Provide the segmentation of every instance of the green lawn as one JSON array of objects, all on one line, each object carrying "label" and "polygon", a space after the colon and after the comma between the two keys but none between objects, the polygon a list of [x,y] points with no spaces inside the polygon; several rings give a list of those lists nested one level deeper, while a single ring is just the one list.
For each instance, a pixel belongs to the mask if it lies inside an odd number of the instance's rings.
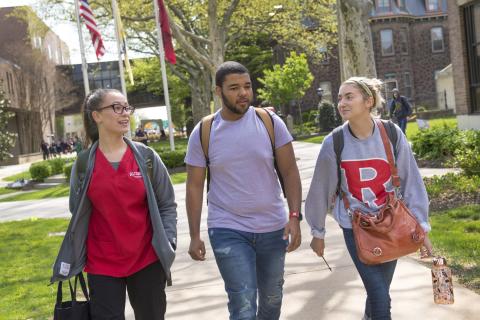
[{"label": "green lawn", "polygon": [[22,178],[27,180],[31,179],[31,176],[28,170],[14,175],[3,178],[2,180],[7,181],[15,181]]},{"label": "green lawn", "polygon": [[[170,144],[169,140],[159,140],[161,141],[153,142],[149,143],[149,146],[156,150],[157,152],[161,149],[165,150],[170,150]],[[188,149],[187,148],[188,142],[188,138],[176,138],[174,141],[175,146],[175,150],[179,151]]]},{"label": "green lawn", "polygon": [[[430,127],[430,128],[438,126],[443,126],[445,123],[448,127],[449,126],[457,127],[457,121],[456,117],[446,117],[448,118],[432,119],[428,120]],[[406,131],[408,140],[411,140],[414,135],[420,130],[415,120],[407,123],[407,127]]]},{"label": "green lawn", "polygon": [[[457,121],[456,117],[447,117],[449,118],[434,119],[428,120],[430,127],[441,126],[445,124],[448,126],[457,126]],[[414,121],[412,121],[407,123],[407,137],[409,141],[419,130],[417,123]],[[322,143],[325,137],[323,134],[318,136],[310,137],[302,139],[298,139],[298,141],[308,142],[313,143],[318,143],[318,144]]]},{"label": "green lawn", "polygon": [[68,223],[67,219],[40,219],[35,221],[27,220],[14,222],[0,223],[0,297],[0,319],[51,319],[56,296],[56,286],[48,286],[51,273],[51,268],[63,237],[57,236],[50,237],[49,233],[61,232],[66,230]]},{"label": "green lawn", "polygon": [[178,184],[186,182],[187,177],[187,173],[186,172],[183,172],[179,173],[175,173],[170,175],[171,179],[173,184]]},{"label": "green lawn", "polygon": [[18,190],[5,188],[0,188],[0,195],[3,195],[15,192],[19,191]]},{"label": "green lawn", "polygon": [[69,184],[61,184],[61,185],[54,187],[46,189],[30,192],[15,195],[6,198],[0,199],[0,202],[18,201],[29,200],[36,200],[50,198],[64,197],[69,195]]},{"label": "green lawn", "polygon": [[435,255],[444,255],[460,282],[480,293],[480,205],[472,205],[433,214],[430,219],[432,227],[430,235],[434,247]]}]

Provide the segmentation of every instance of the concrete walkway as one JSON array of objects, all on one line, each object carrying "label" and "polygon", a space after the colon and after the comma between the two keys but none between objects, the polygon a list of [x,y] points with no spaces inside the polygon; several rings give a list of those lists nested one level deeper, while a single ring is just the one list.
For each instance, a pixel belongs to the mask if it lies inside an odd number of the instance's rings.
[{"label": "concrete walkway", "polygon": [[[294,252],[287,255],[285,275],[284,298],[281,319],[309,320],[320,319],[358,320],[362,317],[365,295],[361,281],[346,250],[341,230],[330,215],[327,219],[327,231],[325,256],[333,270],[329,271],[322,260],[315,255],[309,247],[310,238],[308,225],[302,222],[303,241],[301,247]],[[185,208],[185,184],[174,185],[177,197],[178,209],[178,244],[177,257],[172,270],[173,286],[166,289],[168,303],[166,319],[175,320],[208,319],[215,320],[228,319],[227,300],[222,280],[216,266],[206,231],[206,207],[204,207],[201,227],[203,239],[207,247],[207,259],[203,262],[192,261],[188,254],[189,239],[187,218]],[[430,271],[410,257],[399,259],[391,290],[392,301],[392,318],[398,320],[425,319],[446,320],[459,319],[470,320],[477,319],[480,312],[480,296],[455,283],[455,304],[448,306],[434,305]],[[67,197],[47,200],[4,203],[0,203],[0,221],[24,219],[32,216],[41,217],[69,217]],[[303,199],[305,199],[313,172],[320,145],[296,142],[294,146],[302,179],[303,191]],[[452,170],[440,169],[421,169],[423,175],[443,174]],[[127,319],[134,319],[132,308],[128,305],[126,309]]]}]

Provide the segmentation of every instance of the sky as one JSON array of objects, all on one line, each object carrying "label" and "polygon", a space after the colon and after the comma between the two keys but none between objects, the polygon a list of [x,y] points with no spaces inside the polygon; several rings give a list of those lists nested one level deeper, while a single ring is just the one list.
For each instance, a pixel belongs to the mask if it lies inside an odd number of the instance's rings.
[{"label": "sky", "polygon": [[[77,64],[81,63],[81,58],[79,44],[78,32],[75,23],[64,21],[55,21],[44,21],[67,45],[70,51],[70,59],[72,64]],[[85,46],[87,52],[86,54],[87,62],[96,62],[98,61],[96,57],[86,28],[82,25]],[[102,57],[100,61],[118,60],[117,49],[115,42],[109,41],[104,41],[107,53]],[[5,7],[27,5],[33,5],[38,4],[39,0],[0,0],[0,7]],[[130,58],[136,56],[133,54],[129,54]]]}]

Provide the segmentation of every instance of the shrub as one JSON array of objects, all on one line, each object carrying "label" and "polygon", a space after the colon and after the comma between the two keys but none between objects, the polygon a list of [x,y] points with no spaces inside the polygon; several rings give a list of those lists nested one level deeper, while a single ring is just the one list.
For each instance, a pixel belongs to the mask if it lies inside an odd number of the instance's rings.
[{"label": "shrub", "polygon": [[337,110],[332,104],[327,102],[323,102],[320,107],[319,116],[319,123],[321,130],[325,132],[330,131],[336,127],[341,124],[341,120],[340,116],[337,111]]},{"label": "shrub", "polygon": [[32,179],[39,182],[43,182],[45,179],[51,175],[51,168],[48,164],[44,162],[39,162],[41,163],[36,163],[31,165],[29,169]]},{"label": "shrub", "polygon": [[53,158],[55,159],[47,160],[48,165],[51,167],[51,175],[60,174],[64,172],[65,163],[66,163],[65,159],[61,158]]},{"label": "shrub", "polygon": [[461,142],[461,148],[457,149],[455,153],[454,164],[462,169],[466,174],[470,176],[475,175],[480,176],[480,131],[469,130],[464,132],[462,141]]},{"label": "shrub", "polygon": [[433,160],[453,158],[454,155],[457,150],[463,146],[459,143],[462,134],[460,130],[454,127],[448,126],[445,123],[443,126],[435,127],[425,130],[420,130],[417,134],[412,137],[413,149],[417,156],[422,159]]},{"label": "shrub", "polygon": [[65,171],[63,171],[66,178],[67,183],[70,182],[71,171],[73,166],[73,163],[69,163],[65,165],[64,170]]},{"label": "shrub", "polygon": [[185,165],[184,161],[186,153],[185,151],[163,151],[159,154],[162,160],[166,167],[170,169],[183,166]]},{"label": "shrub", "polygon": [[428,178],[424,178],[424,180],[427,192],[430,198],[438,197],[443,193],[451,191],[459,193],[476,193],[480,188],[480,176],[471,176],[471,177],[461,174],[448,173],[442,176],[435,176]]}]

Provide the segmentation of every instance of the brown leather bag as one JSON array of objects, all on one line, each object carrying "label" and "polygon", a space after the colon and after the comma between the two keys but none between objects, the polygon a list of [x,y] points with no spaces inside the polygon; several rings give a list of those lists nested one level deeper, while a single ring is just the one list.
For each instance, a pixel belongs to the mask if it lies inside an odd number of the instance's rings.
[{"label": "brown leather bag", "polygon": [[[358,256],[361,261],[368,265],[373,265],[391,261],[416,251],[422,246],[425,237],[425,233],[414,216],[406,206],[402,199],[398,198],[394,192],[388,195],[386,203],[378,213],[364,213],[359,210],[355,210],[352,215],[352,225]],[[384,127],[381,121],[375,120],[379,128],[385,150],[390,167],[393,185],[397,191],[400,187],[400,181],[394,161],[389,141]],[[347,197],[343,195],[343,199],[346,210],[349,211],[350,206]]]}]

